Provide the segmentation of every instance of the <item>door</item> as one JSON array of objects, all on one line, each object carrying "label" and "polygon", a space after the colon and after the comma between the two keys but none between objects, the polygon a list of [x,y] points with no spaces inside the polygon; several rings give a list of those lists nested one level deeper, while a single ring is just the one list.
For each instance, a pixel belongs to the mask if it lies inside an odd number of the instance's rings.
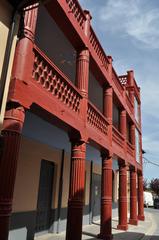
[{"label": "door", "polygon": [[36,232],[47,230],[50,228],[51,212],[52,199],[53,185],[54,167],[54,163],[44,160],[42,160],[41,163],[40,177],[39,186],[38,199],[37,204],[37,208],[36,227]]},{"label": "door", "polygon": [[93,172],[92,181],[92,220],[94,221],[99,220],[100,214],[101,192],[101,175],[97,174],[94,174]]}]

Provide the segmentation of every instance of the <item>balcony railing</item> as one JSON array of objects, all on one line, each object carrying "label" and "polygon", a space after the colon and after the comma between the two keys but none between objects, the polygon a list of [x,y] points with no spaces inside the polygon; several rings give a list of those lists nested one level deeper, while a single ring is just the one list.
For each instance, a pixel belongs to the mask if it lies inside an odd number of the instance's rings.
[{"label": "balcony railing", "polygon": [[113,133],[112,131],[113,140],[115,143],[119,145],[119,147],[123,148],[124,137],[123,136],[113,125]]},{"label": "balcony railing", "polygon": [[90,29],[90,36],[89,40],[91,49],[95,52],[95,54],[99,61],[101,66],[103,66],[107,71],[108,69],[109,59],[107,57],[97,37],[92,27]]},{"label": "balcony railing", "polygon": [[121,75],[120,77],[119,75],[119,79],[120,83],[124,86],[127,85],[127,75]]},{"label": "balcony railing", "polygon": [[108,126],[109,124],[107,120],[99,110],[90,102],[88,102],[87,117],[87,121],[89,125],[99,131],[105,135],[108,135]]},{"label": "balcony railing", "polygon": [[65,0],[67,5],[68,5],[69,9],[69,12],[73,14],[75,20],[83,32],[84,28],[84,24],[86,20],[85,14],[84,13],[78,1],[76,0]]},{"label": "balcony railing", "polygon": [[113,67],[112,72],[112,79],[115,85],[120,93],[121,95],[123,93],[124,89],[124,88],[121,82],[120,81],[120,80]]},{"label": "balcony railing", "polygon": [[133,105],[128,95],[126,93],[126,103],[131,112],[133,113],[134,109]]},{"label": "balcony railing", "polygon": [[134,148],[130,142],[128,140],[127,142],[127,153],[130,154],[133,158],[134,154]]},{"label": "balcony railing", "polygon": [[34,48],[35,59],[34,57],[33,75],[33,79],[47,91],[51,93],[50,94],[58,99],[70,109],[77,113],[79,113],[80,109],[80,101],[82,98],[78,90],[69,80],[57,67],[36,45]]}]

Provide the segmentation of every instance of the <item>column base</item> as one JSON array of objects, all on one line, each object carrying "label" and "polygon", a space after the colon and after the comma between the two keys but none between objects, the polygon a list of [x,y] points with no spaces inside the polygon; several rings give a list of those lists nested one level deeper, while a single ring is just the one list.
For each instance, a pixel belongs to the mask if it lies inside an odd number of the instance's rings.
[{"label": "column base", "polygon": [[143,221],[145,220],[145,216],[144,215],[140,216],[139,214],[138,219],[138,220]]},{"label": "column base", "polygon": [[118,224],[117,227],[118,230],[124,230],[124,231],[128,230],[128,225],[122,225]]},{"label": "column base", "polygon": [[129,224],[134,225],[138,225],[138,220],[136,219],[129,219]]},{"label": "column base", "polygon": [[112,234],[110,235],[104,235],[100,233],[97,235],[98,240],[99,239],[108,240],[112,240],[113,239],[113,235]]}]

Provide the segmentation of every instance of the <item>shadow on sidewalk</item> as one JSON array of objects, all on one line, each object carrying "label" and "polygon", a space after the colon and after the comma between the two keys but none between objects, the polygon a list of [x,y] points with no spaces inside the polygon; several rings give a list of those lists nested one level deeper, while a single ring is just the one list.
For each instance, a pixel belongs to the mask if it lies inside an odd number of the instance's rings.
[{"label": "shadow on sidewalk", "polygon": [[[113,234],[113,240],[128,240],[126,239],[131,240],[142,240],[143,238],[144,236],[145,238],[145,234],[136,232],[121,232],[123,233],[119,233]],[[83,230],[83,235],[82,239],[96,240],[98,239],[96,235],[92,233],[84,231]],[[150,235],[152,236],[150,236],[146,235],[146,239],[157,240],[159,240],[159,235],[157,236]],[[88,235],[88,239],[87,237]]]}]

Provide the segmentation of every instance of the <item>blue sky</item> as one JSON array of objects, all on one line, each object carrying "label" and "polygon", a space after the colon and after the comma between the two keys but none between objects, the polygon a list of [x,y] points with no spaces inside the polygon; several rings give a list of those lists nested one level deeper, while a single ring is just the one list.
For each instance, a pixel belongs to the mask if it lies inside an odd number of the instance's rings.
[{"label": "blue sky", "polygon": [[[93,27],[107,55],[111,55],[113,58],[113,64],[118,74],[125,74],[127,70],[133,69],[135,73],[135,78],[138,84],[141,88],[142,104],[142,119],[143,141],[143,148],[146,152],[145,157],[154,162],[159,164],[159,78],[159,4],[159,0],[83,0],[79,1],[84,9],[89,9],[93,18],[92,23]],[[154,177],[159,177],[159,168],[150,164],[144,164],[144,177],[150,179]]]}]

